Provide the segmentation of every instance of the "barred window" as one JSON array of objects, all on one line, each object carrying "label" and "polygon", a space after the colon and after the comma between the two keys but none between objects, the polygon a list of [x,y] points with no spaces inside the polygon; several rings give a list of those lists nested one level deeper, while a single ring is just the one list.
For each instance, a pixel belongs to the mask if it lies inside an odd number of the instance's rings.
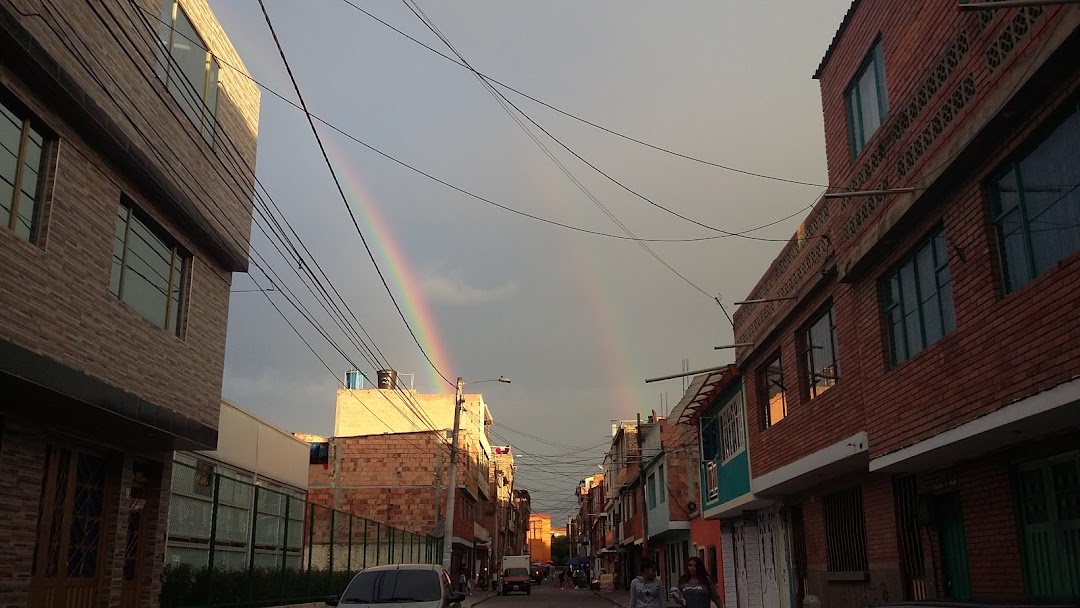
[{"label": "barred window", "polygon": [[721,455],[721,463],[725,463],[745,449],[745,434],[743,430],[744,420],[744,405],[741,393],[735,396],[720,413]]},{"label": "barred window", "polygon": [[868,563],[862,494],[861,487],[855,487],[823,497],[822,503],[825,531],[828,571],[833,572],[859,572],[868,570]]}]

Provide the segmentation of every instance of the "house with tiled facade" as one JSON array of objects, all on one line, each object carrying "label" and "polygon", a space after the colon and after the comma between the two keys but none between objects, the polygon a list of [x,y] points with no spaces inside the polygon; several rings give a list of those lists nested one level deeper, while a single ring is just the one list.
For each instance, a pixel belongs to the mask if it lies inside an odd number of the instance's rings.
[{"label": "house with tiled facade", "polygon": [[247,270],[260,94],[205,0],[151,0],[29,4],[4,0],[0,10],[0,263],[0,432],[0,604],[12,606],[157,606],[162,571],[174,451],[216,448],[229,296],[233,273]]}]

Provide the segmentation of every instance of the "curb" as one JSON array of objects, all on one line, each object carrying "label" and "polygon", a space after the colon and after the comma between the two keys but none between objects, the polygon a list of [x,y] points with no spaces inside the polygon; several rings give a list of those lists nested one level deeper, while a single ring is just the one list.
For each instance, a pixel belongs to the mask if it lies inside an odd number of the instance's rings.
[{"label": "curb", "polygon": [[484,598],[478,599],[475,603],[470,604],[470,608],[477,606],[492,599],[497,596],[497,593],[492,592]]}]

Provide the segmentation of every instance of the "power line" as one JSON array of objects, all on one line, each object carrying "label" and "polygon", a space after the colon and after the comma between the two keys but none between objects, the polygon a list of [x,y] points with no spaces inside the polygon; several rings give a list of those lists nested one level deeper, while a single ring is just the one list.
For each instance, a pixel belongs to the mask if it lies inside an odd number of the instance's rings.
[{"label": "power line", "polygon": [[401,1],[470,69],[487,92],[492,95],[502,108],[578,189],[609,217],[613,222],[629,236],[651,256],[687,284],[710,299],[715,298],[672,266],[644,242],[638,239],[635,234],[612,213],[600,200],[593,195],[583,183],[578,180],[517,116],[507,105],[517,108],[501,93],[479,75],[419,7],[408,0]]},{"label": "power line", "polygon": [[266,8],[263,0],[257,0],[280,56],[323,158],[353,225],[363,244],[366,252],[374,266],[386,292],[390,297],[400,317],[404,323],[417,346],[427,361],[440,377],[450,386],[456,385],[436,365],[422,345],[392,291],[362,231],[346,196],[311,115],[304,100],[300,89]]},{"label": "power line", "polygon": [[[310,117],[344,137],[405,168],[454,191],[507,212],[537,221],[570,230],[605,238],[620,240],[638,240],[647,242],[670,243],[697,242],[728,238],[728,234],[723,234],[689,238],[641,238],[615,234],[579,227],[522,211],[462,188],[414,166],[370,144],[331,122],[313,113],[309,113]],[[304,111],[303,107],[253,77],[245,71],[214,54],[215,60],[233,70],[242,77],[249,80],[270,94],[296,109]],[[765,229],[791,219],[814,207],[811,204],[777,220],[751,228],[730,233],[732,235],[745,235]],[[202,43],[192,39],[182,32],[176,31],[172,24],[162,21],[158,15],[136,4],[136,8],[161,24],[173,30],[175,34],[198,44]],[[789,242],[789,239],[758,239],[773,242]]]},{"label": "power line", "polygon": [[622,133],[571,113],[543,100],[523,92],[518,89],[474,69],[463,60],[460,61],[449,56],[408,34],[376,16],[349,0],[341,1],[404,37],[462,68],[468,69],[487,81],[550,109],[569,118],[610,134],[643,146],[674,156],[727,171],[763,179],[799,185],[827,188],[824,184],[791,179],[745,170],[699,158],[672,150]]}]

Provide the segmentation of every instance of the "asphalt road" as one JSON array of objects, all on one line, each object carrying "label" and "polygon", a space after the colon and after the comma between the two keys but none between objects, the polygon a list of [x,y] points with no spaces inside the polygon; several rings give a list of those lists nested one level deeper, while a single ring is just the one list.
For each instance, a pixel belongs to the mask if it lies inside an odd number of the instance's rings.
[{"label": "asphalt road", "polygon": [[496,596],[489,600],[484,601],[478,608],[573,608],[615,608],[613,604],[604,599],[595,596],[591,591],[585,590],[562,591],[551,589],[548,584],[533,585],[530,595],[516,593],[506,596]]}]

